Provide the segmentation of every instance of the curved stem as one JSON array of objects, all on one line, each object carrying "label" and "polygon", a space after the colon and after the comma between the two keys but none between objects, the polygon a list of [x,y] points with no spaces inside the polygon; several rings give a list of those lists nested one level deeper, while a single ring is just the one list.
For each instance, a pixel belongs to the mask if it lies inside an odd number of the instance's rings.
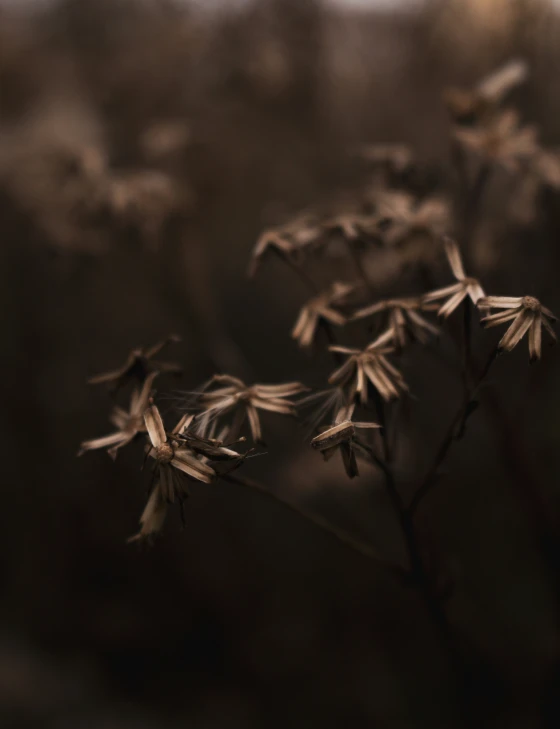
[{"label": "curved stem", "polygon": [[426,475],[414,494],[408,508],[409,515],[413,518],[420,504],[431,489],[435,482],[435,477],[439,468],[445,459],[454,440],[462,436],[468,419],[474,410],[476,402],[474,398],[481,384],[487,375],[498,354],[497,347],[491,353],[474,386],[470,390],[449,425],[443,440]]},{"label": "curved stem", "polygon": [[385,559],[372,547],[358,540],[334,526],[323,517],[303,511],[296,505],[288,501],[255,480],[229,474],[221,476],[224,480],[261,493],[290,511],[329,534],[342,544],[398,574],[402,577],[402,569],[390,563]]}]

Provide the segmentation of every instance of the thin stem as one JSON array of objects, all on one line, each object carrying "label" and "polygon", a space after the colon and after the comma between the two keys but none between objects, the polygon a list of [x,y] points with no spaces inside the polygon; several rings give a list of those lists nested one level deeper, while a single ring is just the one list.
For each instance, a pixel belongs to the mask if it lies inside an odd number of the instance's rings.
[{"label": "thin stem", "polygon": [[406,507],[397,487],[392,470],[384,460],[378,457],[374,450],[369,445],[357,440],[359,447],[367,452],[373,461],[383,472],[385,479],[385,488],[402,533],[405,544],[409,566],[409,574],[412,582],[419,590],[432,618],[444,635],[446,642],[449,642],[450,630],[447,618],[439,601],[433,591],[431,581],[424,567],[412,515]]},{"label": "thin stem", "polygon": [[311,294],[316,295],[319,293],[319,288],[315,282],[309,274],[305,271],[303,267],[298,265],[288,256],[284,260],[290,269],[299,277]]},{"label": "thin stem", "polygon": [[302,510],[296,505],[286,500],[256,481],[242,477],[229,474],[222,476],[223,480],[259,492],[305,520],[331,535],[338,541],[351,549],[386,567],[402,576],[402,570],[385,559],[372,547],[358,540],[334,526],[324,518],[317,515],[308,513]]},{"label": "thin stem", "polygon": [[362,260],[358,252],[353,244],[353,241],[349,240],[348,243],[348,248],[355,265],[355,267],[360,278],[369,292],[375,297],[377,294],[364,268]]},{"label": "thin stem", "polygon": [[405,541],[408,557],[410,569],[412,573],[417,572],[417,566],[420,562],[419,551],[417,547],[414,526],[408,514],[404,503],[396,486],[394,475],[386,461],[377,455],[372,447],[360,440],[355,439],[360,448],[368,454],[374,464],[383,472],[386,490],[393,508],[398,519]]},{"label": "thin stem", "polygon": [[380,433],[383,446],[383,458],[386,463],[390,463],[392,459],[391,454],[388,424],[387,412],[385,407],[385,403],[383,399],[375,388],[372,388],[375,405],[375,411],[381,427],[381,431]]},{"label": "thin stem", "polygon": [[476,402],[474,398],[481,384],[487,375],[498,353],[497,347],[491,353],[474,386],[469,391],[468,395],[457,411],[448,428],[442,442],[426,475],[413,496],[408,509],[409,514],[413,518],[420,504],[431,489],[435,482],[435,477],[441,465],[445,459],[453,442],[463,434],[468,418],[472,414]]},{"label": "thin stem", "polygon": [[468,190],[468,177],[464,152],[460,144],[456,140],[452,139],[451,142],[451,154],[452,162],[457,172],[457,176],[459,185],[459,200],[464,195],[466,195]]},{"label": "thin stem", "polygon": [[492,169],[488,163],[483,163],[479,169],[473,184],[466,198],[464,210],[464,243],[465,241],[464,251],[467,252],[476,227],[480,210],[480,206],[483,196],[483,194],[489,180]]},{"label": "thin stem", "polygon": [[468,396],[469,390],[469,383],[472,366],[471,359],[472,355],[471,336],[472,325],[471,306],[468,297],[463,303],[463,341],[462,345],[463,365],[463,374],[465,385],[465,391]]}]

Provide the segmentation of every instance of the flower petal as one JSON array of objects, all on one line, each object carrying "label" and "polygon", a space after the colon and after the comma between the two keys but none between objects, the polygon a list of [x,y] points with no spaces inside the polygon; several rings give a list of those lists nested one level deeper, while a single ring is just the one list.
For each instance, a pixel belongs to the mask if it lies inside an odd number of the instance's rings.
[{"label": "flower petal", "polygon": [[156,405],[152,405],[151,407],[147,408],[144,414],[144,420],[148,434],[153,446],[156,448],[166,442],[167,438],[159,410]]}]

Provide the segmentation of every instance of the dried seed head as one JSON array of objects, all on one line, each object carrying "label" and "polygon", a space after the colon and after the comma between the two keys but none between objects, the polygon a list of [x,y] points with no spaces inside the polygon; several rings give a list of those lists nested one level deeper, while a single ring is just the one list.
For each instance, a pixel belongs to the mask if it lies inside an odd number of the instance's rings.
[{"label": "dried seed head", "polygon": [[174,450],[170,443],[166,442],[161,444],[155,448],[155,457],[159,462],[164,463],[168,463],[173,459],[174,455]]},{"label": "dried seed head", "polygon": [[334,426],[326,430],[322,433],[312,439],[310,446],[318,450],[323,450],[339,444],[352,438],[355,433],[355,429],[354,424],[350,421],[345,421]]},{"label": "dried seed head", "polygon": [[529,296],[524,296],[522,299],[522,306],[526,309],[530,310],[534,312],[540,312],[542,307],[539,301],[535,297]]},{"label": "dried seed head", "polygon": [[543,327],[554,342],[558,339],[551,325],[557,320],[552,312],[541,304],[539,300],[531,296],[513,297],[490,296],[478,302],[479,307],[483,306],[488,309],[502,309],[497,313],[485,316],[481,321],[486,328],[497,326],[505,323],[509,324],[508,329],[498,344],[498,351],[512,351],[527,333],[528,334],[529,352],[531,362],[541,358],[541,346]]}]

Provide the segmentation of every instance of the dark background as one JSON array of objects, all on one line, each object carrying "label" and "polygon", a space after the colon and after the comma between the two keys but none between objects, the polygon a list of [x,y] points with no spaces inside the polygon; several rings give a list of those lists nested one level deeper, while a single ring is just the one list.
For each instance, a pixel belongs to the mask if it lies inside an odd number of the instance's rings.
[{"label": "dark background", "polygon": [[[193,487],[183,531],[174,513],[161,540],[147,552],[124,542],[136,530],[147,487],[136,448],[123,451],[114,465],[102,452],[74,458],[81,440],[108,432],[109,395],[85,386],[86,376],[118,365],[133,346],[151,344],[173,330],[184,338],[171,354],[186,366],[182,381],[159,380],[159,393],[193,389],[217,369],[266,383],[296,379],[320,387],[330,362],[300,354],[288,332],[307,293],[280,263],[269,263],[255,282],[245,277],[249,254],[261,228],[355,181],[348,154],[367,141],[405,141],[430,169],[448,163],[448,121],[440,95],[447,83],[470,83],[515,54],[528,59],[532,78],[512,96],[526,118],[538,124],[546,144],[559,143],[559,21],[547,2],[431,2],[416,14],[335,9],[316,0],[264,0],[233,11],[128,0],[64,0],[29,18],[19,8],[0,11],[0,307],[3,354],[0,424],[3,447],[0,570],[0,722],[3,727],[248,729],[252,727],[454,727],[466,724],[445,651],[417,596],[368,560],[258,495],[231,484]],[[471,671],[469,726],[518,728],[558,726],[559,490],[558,353],[547,348],[542,363],[529,368],[525,346],[495,364],[488,405],[473,417],[467,436],[452,452],[443,481],[420,513],[419,532],[455,586],[446,610]],[[398,558],[403,556],[399,536],[381,486],[372,470],[350,483],[337,463],[322,464],[292,422],[265,417],[269,454],[246,464],[246,474]],[[493,294],[535,294],[557,313],[560,225],[557,194],[547,194],[536,222],[502,232],[490,255],[483,242],[472,254],[473,266]],[[181,200],[158,229],[157,244],[139,228],[90,211],[88,189],[75,168],[90,150],[101,151],[116,172],[161,169],[173,180]],[[458,378],[420,353],[408,376],[419,402],[407,435],[402,488],[411,488],[436,448],[461,392]],[[188,125],[188,143],[155,163],[141,144],[146,130],[169,120]],[[489,199],[485,219],[500,223],[504,208]]]}]

